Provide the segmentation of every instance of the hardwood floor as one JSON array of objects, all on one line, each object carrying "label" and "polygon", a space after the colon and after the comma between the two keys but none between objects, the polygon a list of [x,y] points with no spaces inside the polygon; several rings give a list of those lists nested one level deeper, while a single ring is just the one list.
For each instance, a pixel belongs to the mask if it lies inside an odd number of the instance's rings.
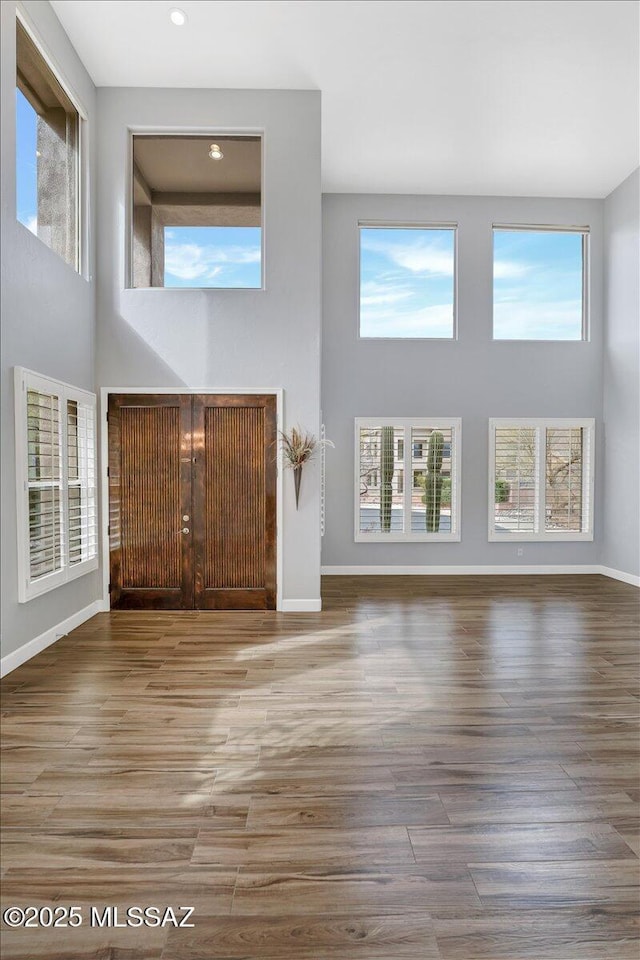
[{"label": "hardwood floor", "polygon": [[[3,682],[4,805],[3,906],[79,906],[85,922],[77,928],[3,929],[3,960],[430,960],[623,960],[638,957],[638,637],[638,590],[597,575],[579,577],[325,578],[322,614],[177,612],[101,614],[11,674]],[[133,906],[194,906],[193,928],[90,927],[90,906],[119,906],[119,923]]]}]

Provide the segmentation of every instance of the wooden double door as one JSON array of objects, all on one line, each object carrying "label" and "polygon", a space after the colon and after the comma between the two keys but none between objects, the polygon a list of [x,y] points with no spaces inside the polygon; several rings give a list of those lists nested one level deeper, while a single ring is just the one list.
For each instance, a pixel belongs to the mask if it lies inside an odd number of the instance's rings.
[{"label": "wooden double door", "polygon": [[271,395],[147,395],[110,395],[108,408],[110,586],[111,608],[172,609],[276,609],[276,397]]}]

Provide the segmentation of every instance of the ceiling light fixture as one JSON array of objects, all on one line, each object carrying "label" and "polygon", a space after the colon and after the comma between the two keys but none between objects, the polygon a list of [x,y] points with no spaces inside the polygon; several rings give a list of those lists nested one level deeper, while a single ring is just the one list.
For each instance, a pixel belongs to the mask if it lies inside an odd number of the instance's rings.
[{"label": "ceiling light fixture", "polygon": [[223,158],[224,154],[220,147],[217,143],[211,143],[209,149],[208,155],[211,159],[215,160],[219,160]]},{"label": "ceiling light fixture", "polygon": [[182,26],[186,24],[188,18],[186,13],[182,10],[178,8],[174,8],[169,12],[170,19],[173,24],[177,26]]}]

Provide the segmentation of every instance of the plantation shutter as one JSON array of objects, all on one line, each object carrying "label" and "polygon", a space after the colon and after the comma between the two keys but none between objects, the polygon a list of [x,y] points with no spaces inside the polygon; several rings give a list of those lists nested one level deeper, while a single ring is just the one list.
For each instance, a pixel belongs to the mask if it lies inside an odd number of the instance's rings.
[{"label": "plantation shutter", "polygon": [[29,579],[33,581],[61,570],[63,565],[63,525],[60,396],[31,389],[27,392],[28,525]]},{"label": "plantation shutter", "polygon": [[492,421],[492,474],[490,538],[496,540],[511,536],[515,539],[559,540],[593,539],[593,451],[594,421],[554,419],[546,421]]},{"label": "plantation shutter", "polygon": [[564,428],[547,428],[546,433],[545,456],[545,530],[554,532],[564,530],[579,532],[583,531],[585,524],[585,485],[583,479],[583,470],[585,459],[585,431],[579,427],[568,427]]},{"label": "plantation shutter", "polygon": [[537,479],[538,475],[537,462],[538,430],[534,428],[516,426],[495,428],[495,526],[497,531],[514,532],[535,532],[538,502]]},{"label": "plantation shutter", "polygon": [[98,568],[98,550],[96,466],[96,401],[94,395],[18,367],[15,371],[16,405],[16,462],[18,498],[18,593],[20,602],[25,602],[67,581]]},{"label": "plantation shutter", "polygon": [[355,542],[430,540],[458,540],[460,536],[458,481],[461,437],[461,422],[459,418],[376,419],[356,418],[355,507]]},{"label": "plantation shutter", "polygon": [[93,405],[70,398],[67,402],[67,491],[69,563],[72,567],[97,555],[96,457],[95,412]]}]

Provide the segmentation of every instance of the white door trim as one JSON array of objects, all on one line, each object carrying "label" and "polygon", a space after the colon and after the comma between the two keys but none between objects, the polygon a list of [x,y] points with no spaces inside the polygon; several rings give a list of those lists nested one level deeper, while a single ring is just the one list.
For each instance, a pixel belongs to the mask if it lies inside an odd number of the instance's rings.
[{"label": "white door trim", "polygon": [[[110,611],[109,583],[110,567],[108,527],[109,511],[109,494],[107,473],[108,463],[108,437],[107,422],[108,400],[110,394],[191,395],[201,394],[214,395],[255,395],[264,394],[276,397],[278,434],[283,431],[284,413],[284,388],[230,388],[212,387],[188,388],[158,387],[110,387],[101,387],[99,412],[100,432],[101,531],[102,541],[103,588],[101,610]],[[278,455],[277,468],[276,516],[276,610],[283,611],[283,469]]]}]

